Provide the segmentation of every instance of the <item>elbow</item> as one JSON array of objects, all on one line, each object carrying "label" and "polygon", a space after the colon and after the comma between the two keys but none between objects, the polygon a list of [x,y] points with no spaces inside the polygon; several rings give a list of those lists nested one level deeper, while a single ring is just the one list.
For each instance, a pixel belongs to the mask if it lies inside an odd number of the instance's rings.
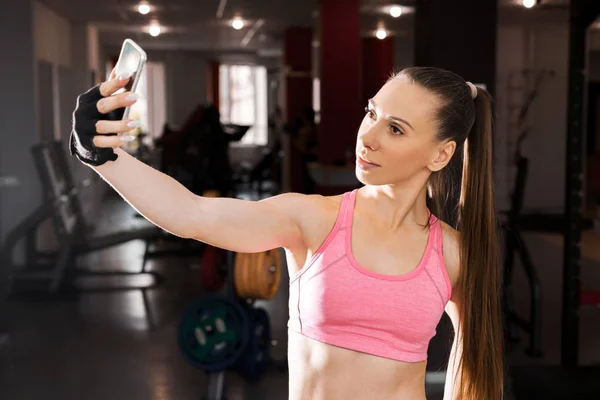
[{"label": "elbow", "polygon": [[[169,231],[171,234],[184,239],[190,239],[200,241],[206,240],[201,233],[207,231],[207,225],[211,222],[207,220],[208,214],[204,209],[204,202],[202,202],[202,198],[190,192],[187,206],[181,208],[181,210],[172,210],[180,216],[174,219],[177,221],[176,225],[178,229],[173,229],[173,232]],[[198,228],[202,226],[202,230]],[[183,212],[179,211],[186,210]]]}]

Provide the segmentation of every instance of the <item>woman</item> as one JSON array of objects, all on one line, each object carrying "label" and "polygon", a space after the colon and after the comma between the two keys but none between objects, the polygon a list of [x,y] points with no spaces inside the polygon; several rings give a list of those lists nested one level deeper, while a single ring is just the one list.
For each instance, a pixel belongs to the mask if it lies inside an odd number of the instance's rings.
[{"label": "woman", "polygon": [[[289,399],[425,399],[425,376],[428,344],[444,311],[448,313],[457,332],[450,355],[444,399],[496,400],[503,397],[503,371],[502,331],[499,304],[500,275],[492,182],[492,135],[491,100],[488,93],[450,72],[433,68],[408,68],[391,78],[369,102],[358,132],[356,174],[364,186],[354,191],[330,197],[289,193],[256,202],[225,198],[204,198],[194,195],[173,179],[134,159],[119,148],[128,137],[105,134],[129,131],[128,121],[106,120],[108,112],[133,104],[136,98],[127,93],[111,95],[129,79],[112,78],[79,97],[72,137],[72,151],[80,160],[94,168],[122,197],[153,223],[177,236],[194,239],[237,252],[257,252],[280,247],[286,250],[290,275],[289,366]],[[464,159],[460,192],[452,190],[452,169]],[[456,215],[441,216],[457,192]],[[456,219],[459,233],[440,219]]]}]

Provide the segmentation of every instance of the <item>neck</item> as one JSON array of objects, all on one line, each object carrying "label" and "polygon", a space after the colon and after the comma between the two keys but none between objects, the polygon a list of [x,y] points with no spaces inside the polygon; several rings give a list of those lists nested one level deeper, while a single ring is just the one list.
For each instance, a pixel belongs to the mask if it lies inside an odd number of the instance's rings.
[{"label": "neck", "polygon": [[400,184],[373,186],[368,185],[359,190],[361,196],[367,204],[366,210],[372,210],[372,217],[379,221],[385,226],[394,230],[399,229],[407,225],[417,224],[421,226],[427,224],[429,218],[428,209],[426,204],[427,194],[427,185],[421,182],[417,183],[408,182]]}]

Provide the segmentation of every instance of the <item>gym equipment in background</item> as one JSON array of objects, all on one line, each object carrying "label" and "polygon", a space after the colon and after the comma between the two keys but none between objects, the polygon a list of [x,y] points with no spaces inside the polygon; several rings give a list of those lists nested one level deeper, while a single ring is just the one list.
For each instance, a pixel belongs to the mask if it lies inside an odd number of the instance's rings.
[{"label": "gym equipment in background", "polygon": [[208,292],[216,292],[222,289],[224,285],[227,272],[226,259],[226,251],[220,248],[208,245],[207,245],[202,255],[200,264],[201,268],[201,279],[202,287]]},{"label": "gym equipment in background", "polygon": [[[518,341],[519,337],[516,331],[517,326],[529,334],[529,346],[526,352],[532,357],[542,357],[541,343],[542,319],[541,307],[542,303],[542,290],[539,277],[527,247],[521,236],[520,219],[529,161],[525,158],[521,158],[519,163],[517,176],[511,202],[511,208],[503,225],[505,251],[504,256],[504,288],[505,322],[507,326],[509,341]],[[514,252],[517,252],[527,278],[530,290],[530,311],[528,320],[517,314],[514,305],[514,298],[512,280],[513,276]]]},{"label": "gym equipment in background", "polygon": [[[225,251],[227,271],[224,275],[224,293],[212,293],[201,298],[189,307],[182,317],[179,327],[178,338],[179,345],[187,361],[200,369],[208,375],[208,384],[204,399],[209,400],[224,400],[225,376],[227,370],[235,371],[245,379],[255,381],[263,377],[272,363],[271,356],[272,337],[270,320],[266,310],[255,305],[253,301],[259,298],[272,300],[279,287],[281,268],[280,248],[269,251],[253,254],[237,253]],[[237,289],[240,273],[245,286],[252,289],[253,298],[245,298],[240,296]],[[252,286],[252,280],[259,283]],[[209,246],[206,251],[211,251]],[[207,266],[201,265],[203,269]]]},{"label": "gym equipment in background", "polygon": [[[27,284],[35,286],[27,289],[39,290],[40,283],[46,292],[54,294],[63,286],[77,287],[80,279],[109,277],[118,278],[147,277],[151,283],[137,286],[120,282],[116,285],[100,286],[92,284],[83,286],[93,290],[148,288],[156,285],[163,280],[157,273],[146,271],[147,250],[144,255],[139,272],[111,271],[93,271],[75,267],[78,256],[136,240],[144,240],[147,244],[161,236],[161,230],[153,226],[119,232],[101,236],[91,236],[82,211],[78,196],[80,189],[75,183],[69,167],[64,144],[60,141],[37,144],[32,147],[32,153],[44,196],[44,203],[8,234],[0,252],[2,263],[10,272],[9,296],[13,291],[16,285]],[[55,234],[60,248],[54,252],[39,252],[36,240],[36,233],[42,223],[48,219],[52,220]],[[15,249],[22,239],[25,243],[25,260],[22,266],[16,264]]]},{"label": "gym equipment in background", "polygon": [[234,268],[234,282],[237,295],[242,298],[253,300],[260,299],[269,300],[274,298],[279,288],[281,277],[281,270],[282,264],[279,249],[275,249],[257,253],[237,253]]},{"label": "gym equipment in background", "polygon": [[202,370],[208,372],[216,372],[225,370],[234,365],[244,352],[249,339],[248,335],[249,327],[247,313],[237,301],[229,299],[224,296],[207,296],[192,304],[184,314],[180,324],[179,333],[179,345],[188,361]]},{"label": "gym equipment in background", "polygon": [[246,350],[241,358],[237,361],[237,369],[241,376],[249,380],[258,380],[266,373],[270,360],[271,338],[271,327],[268,314],[263,308],[257,307],[251,307],[247,309],[249,315],[248,334],[248,342]]}]

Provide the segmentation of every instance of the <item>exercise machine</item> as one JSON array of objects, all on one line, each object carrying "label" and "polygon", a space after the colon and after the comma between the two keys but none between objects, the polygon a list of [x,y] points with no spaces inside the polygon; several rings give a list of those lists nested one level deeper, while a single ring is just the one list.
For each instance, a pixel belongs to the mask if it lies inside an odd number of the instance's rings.
[{"label": "exercise machine", "polygon": [[[91,236],[78,196],[81,188],[76,185],[69,167],[64,145],[59,141],[37,144],[32,147],[32,154],[43,192],[43,203],[8,234],[0,252],[0,260],[9,273],[9,295],[21,285],[30,285],[29,289],[39,290],[41,285],[44,291],[53,294],[66,286],[75,287],[78,280],[82,278],[118,278],[145,277],[147,284],[140,286],[125,285],[122,279],[115,285],[104,286],[94,285],[84,285],[94,290],[102,290],[144,288],[155,286],[162,281],[161,277],[153,272],[146,271],[146,254],[144,255],[139,271],[135,272],[115,271],[95,271],[76,268],[77,258],[90,253],[136,240],[151,241],[161,236],[161,230],[153,226],[123,231],[101,236]],[[41,224],[51,219],[58,245],[57,251],[44,252],[39,250],[36,236]],[[20,242],[24,242],[24,262],[19,266],[15,253]]]}]

